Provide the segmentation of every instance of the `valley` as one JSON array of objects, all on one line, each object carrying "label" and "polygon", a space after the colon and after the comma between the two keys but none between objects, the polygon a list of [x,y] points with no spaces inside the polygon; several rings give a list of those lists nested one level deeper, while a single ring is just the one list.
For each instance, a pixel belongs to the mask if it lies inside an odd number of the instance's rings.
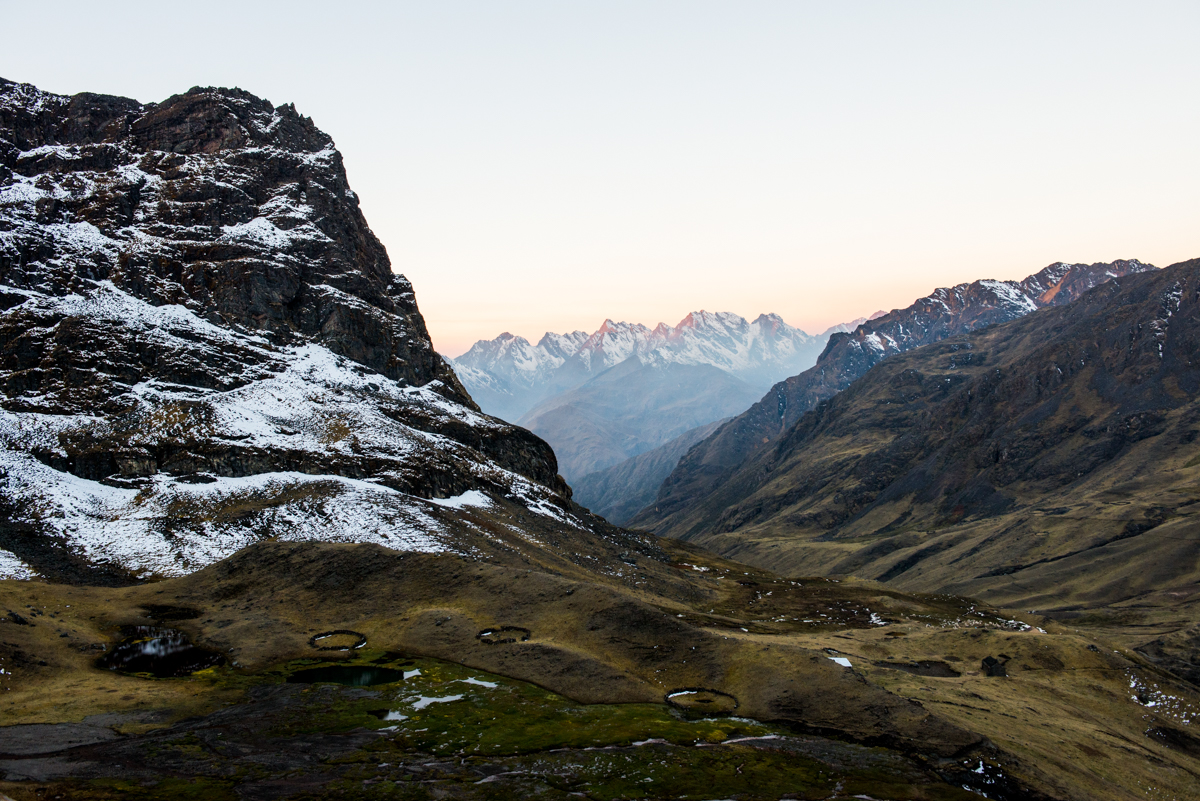
[{"label": "valley", "polygon": [[688,514],[700,525],[685,524],[674,534],[779,571],[870,577],[909,589],[940,589],[980,597],[998,605],[1072,617],[1090,610],[1122,609],[1121,618],[1136,619],[1136,609],[1174,592],[1172,607],[1187,608],[1195,587],[1192,506],[1197,499],[1196,384],[1195,261],[1106,283],[1074,303],[887,358],[844,391],[814,409]]},{"label": "valley", "polygon": [[1200,788],[1195,559],[1197,336],[1200,266],[1192,261],[1159,270],[1137,261],[1052,265],[1020,282],[974,281],[812,337],[775,317],[695,312],[673,327],[606,322],[597,333],[547,334],[537,346],[505,334],[449,361],[435,351],[413,289],[368,226],[332,139],[296,110],[235,89],[197,87],[156,104],[91,93],[67,96],[0,80],[0,793],[16,801],[51,799],[846,799],[1186,799]]},{"label": "valley", "polygon": [[[975,797],[964,785],[994,798],[1130,797],[1149,783],[1184,798],[1195,780],[1191,720],[1200,708],[1200,694],[1129,650],[1040,618],[1015,619],[963,598],[907,594],[866,582],[793,581],[675,545],[664,562],[640,563],[634,572],[657,576],[658,595],[618,578],[575,580],[448,555],[403,554],[373,545],[263,543],[186,577],[119,589],[13,582],[0,586],[5,647],[0,790],[17,800],[50,794],[83,798],[251,797],[560,798],[579,791],[596,798],[645,797],[647,792],[706,799],[714,786],[742,798],[874,797],[948,799]],[[229,662],[174,679],[96,669],[96,660],[135,624],[168,627],[226,656]],[[305,675],[332,666],[369,685],[307,684]],[[190,789],[171,777],[196,776]]]},{"label": "valley", "polygon": [[[480,341],[452,363],[468,390],[486,412],[527,428],[553,446],[564,478],[573,485],[605,481],[594,474],[622,465],[679,437],[693,438],[715,420],[743,411],[777,381],[812,364],[833,334],[847,331],[884,313],[834,326],[814,337],[788,325],[776,315],[764,313],[751,322],[732,313],[692,312],[676,326],[616,323],[609,319],[591,336],[579,331],[564,335],[546,333],[535,347],[522,338],[505,333],[491,341]],[[641,496],[655,492],[662,476],[653,485],[622,487],[622,493]]]}]

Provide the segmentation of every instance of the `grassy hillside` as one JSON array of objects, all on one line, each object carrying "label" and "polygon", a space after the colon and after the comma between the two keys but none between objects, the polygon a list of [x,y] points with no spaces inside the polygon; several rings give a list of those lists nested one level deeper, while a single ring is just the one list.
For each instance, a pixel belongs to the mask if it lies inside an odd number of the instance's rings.
[{"label": "grassy hillside", "polygon": [[[1133,799],[1153,784],[1164,798],[1187,798],[1198,787],[1200,743],[1187,727],[1200,709],[1200,695],[1133,652],[1037,618],[1015,619],[963,598],[905,594],[872,583],[785,579],[679,546],[665,565],[628,566],[631,572],[669,571],[670,596],[602,580],[582,581],[446,555],[401,554],[373,545],[261,544],[191,576],[120,589],[9,581],[0,583],[0,607],[12,611],[3,621],[0,766],[7,774],[0,790],[18,801],[35,798],[303,797],[308,798],[567,798],[573,791],[597,798],[829,798],[850,795],[914,799],[965,799],[964,784],[995,798]],[[169,626],[226,658],[226,664],[176,679],[126,674],[96,666],[132,624]],[[327,668],[396,672],[366,687],[295,683]]]},{"label": "grassy hillside", "polygon": [[1167,619],[1186,618],[1198,594],[1195,543],[1200,534],[1195,518],[1200,491],[1200,260],[1102,285],[1075,303],[886,359],[845,391],[804,416],[780,441],[688,513],[682,534],[734,558],[792,575],[856,575],[910,590],[968,593],[1000,606],[1078,617],[1091,611],[1108,621],[1154,623],[1147,636],[1170,629]]}]

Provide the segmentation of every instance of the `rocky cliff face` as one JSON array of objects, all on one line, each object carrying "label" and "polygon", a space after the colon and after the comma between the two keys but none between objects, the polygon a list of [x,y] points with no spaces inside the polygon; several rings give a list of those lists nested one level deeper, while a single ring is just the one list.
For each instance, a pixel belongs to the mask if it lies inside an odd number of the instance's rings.
[{"label": "rocky cliff face", "polygon": [[481,538],[480,515],[529,516],[528,530],[564,524],[602,550],[608,546],[572,508],[550,447],[524,430],[482,415],[430,342],[409,281],[392,271],[385,250],[367,226],[331,140],[291,106],[276,106],[237,89],[195,89],[155,105],[89,93],[65,98],[12,82],[0,82],[0,441],[0,545],[8,562],[58,578],[182,573],[197,568],[262,537],[373,541],[421,550],[476,550],[524,548],[522,537]]},{"label": "rocky cliff face", "polygon": [[280,342],[316,340],[334,352],[411,386],[441,381],[449,398],[471,404],[450,370],[433,350],[409,282],[392,271],[386,253],[365,222],[332,140],[290,106],[276,106],[239,90],[196,89],[146,107],[129,99],[87,94],[70,98],[44,93],[31,86],[5,82],[0,85],[0,174],[4,182],[0,278],[7,287],[60,295],[81,291],[96,281],[110,281],[116,288],[156,305],[178,304],[215,325],[272,335]]},{"label": "rocky cliff face", "polygon": [[699,516],[701,503],[758,453],[766,449],[815,406],[845,389],[885,358],[956,335],[1021,317],[1037,309],[1067,304],[1094,287],[1113,278],[1156,269],[1135,259],[1089,265],[1055,263],[1019,282],[984,280],[937,290],[909,306],[866,321],[851,333],[833,333],[814,367],[777,384],[759,402],[689,451],[662,485],[655,501],[630,522],[668,536],[682,536],[711,522]]}]

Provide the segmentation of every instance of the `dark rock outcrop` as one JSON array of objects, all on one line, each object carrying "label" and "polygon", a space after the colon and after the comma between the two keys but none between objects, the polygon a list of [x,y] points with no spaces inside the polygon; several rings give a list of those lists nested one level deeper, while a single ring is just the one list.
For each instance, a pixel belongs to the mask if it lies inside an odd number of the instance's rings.
[{"label": "dark rock outcrop", "polygon": [[91,93],[62,98],[23,84],[0,81],[0,176],[10,188],[21,178],[21,191],[8,192],[0,204],[0,284],[57,295],[81,291],[91,281],[109,280],[118,288],[155,305],[179,304],[214,324],[269,333],[281,344],[303,337],[396,380],[419,386],[440,380],[448,397],[469,406],[473,405],[452,372],[433,349],[409,281],[393,273],[385,249],[367,226],[332,140],[291,105],[276,106],[238,89],[196,88],[155,105]]}]

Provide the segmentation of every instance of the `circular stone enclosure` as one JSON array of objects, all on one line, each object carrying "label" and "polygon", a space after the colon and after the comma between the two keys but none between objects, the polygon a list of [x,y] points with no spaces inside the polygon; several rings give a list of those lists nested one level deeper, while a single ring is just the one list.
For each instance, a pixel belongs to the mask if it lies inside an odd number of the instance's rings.
[{"label": "circular stone enclosure", "polygon": [[711,715],[728,715],[735,711],[739,705],[738,701],[733,695],[706,688],[680,688],[667,693],[664,700],[669,705],[687,712],[706,716]]},{"label": "circular stone enclosure", "polygon": [[333,630],[313,635],[309,640],[309,645],[317,650],[328,651],[348,651],[360,649],[366,645],[367,637],[363,634],[350,630]]},{"label": "circular stone enclosure", "polygon": [[510,626],[501,626],[482,630],[476,635],[477,639],[486,644],[492,645],[509,644],[528,641],[532,635],[530,630],[522,627]]}]

